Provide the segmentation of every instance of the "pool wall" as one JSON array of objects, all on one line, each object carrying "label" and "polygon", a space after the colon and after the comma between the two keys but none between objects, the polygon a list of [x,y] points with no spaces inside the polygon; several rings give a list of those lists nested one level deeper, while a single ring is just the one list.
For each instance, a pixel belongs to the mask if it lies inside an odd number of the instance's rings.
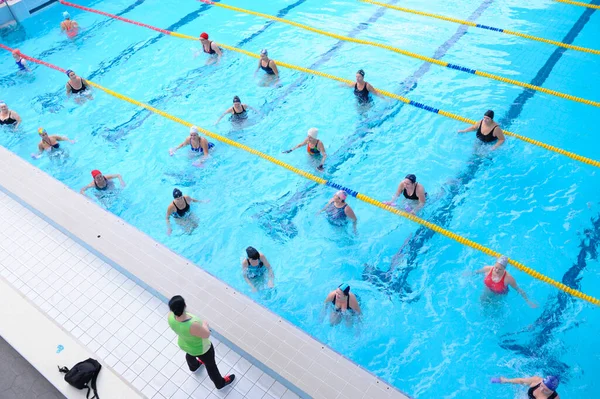
[{"label": "pool wall", "polygon": [[4,172],[0,180],[0,189],[65,234],[164,301],[172,295],[179,294],[185,297],[190,310],[206,319],[214,330],[214,335],[301,397],[330,398],[342,397],[361,398],[408,398],[404,394],[267,309],[261,306],[188,260],[178,255],[125,222],[69,188],[0,146],[0,164]]}]

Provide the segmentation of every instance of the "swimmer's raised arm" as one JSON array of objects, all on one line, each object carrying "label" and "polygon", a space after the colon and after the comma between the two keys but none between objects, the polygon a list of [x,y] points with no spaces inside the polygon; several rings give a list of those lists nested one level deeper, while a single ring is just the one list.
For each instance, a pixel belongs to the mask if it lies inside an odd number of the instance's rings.
[{"label": "swimmer's raised arm", "polygon": [[219,123],[222,118],[229,113],[233,113],[233,107],[229,107],[226,111],[225,110],[215,123],[215,125]]},{"label": "swimmer's raised arm", "polygon": [[183,147],[190,144],[190,137],[188,136],[180,145],[175,148],[170,150],[170,155],[172,155],[177,151]]},{"label": "swimmer's raised arm", "polygon": [[465,129],[457,131],[459,132],[457,133],[463,133],[477,130],[481,122],[478,122]]},{"label": "swimmer's raised arm", "polygon": [[286,153],[289,153],[299,148],[307,145],[308,141],[308,136],[304,141],[292,148],[288,150],[282,152]]}]

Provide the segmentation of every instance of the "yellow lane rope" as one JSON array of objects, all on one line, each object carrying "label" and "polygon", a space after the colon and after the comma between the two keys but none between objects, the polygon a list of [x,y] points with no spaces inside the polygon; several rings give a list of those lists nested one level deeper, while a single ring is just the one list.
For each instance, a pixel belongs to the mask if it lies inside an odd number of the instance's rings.
[{"label": "yellow lane rope", "polygon": [[588,3],[581,2],[568,0],[554,0],[554,1],[568,4],[573,5],[590,8],[596,9],[600,9],[600,6]]},{"label": "yellow lane rope", "polygon": [[292,21],[274,16],[220,3],[215,3],[208,0],[198,0],[204,3],[242,13],[244,13],[287,24],[315,33],[345,41],[381,48],[440,66],[483,77],[509,84],[541,92],[565,99],[596,107],[600,107],[600,102],[587,99],[538,86],[486,72],[473,69],[439,60],[434,58],[425,56],[392,46],[372,41],[358,39],[336,34]]},{"label": "yellow lane rope", "polygon": [[[503,131],[506,135],[511,136],[528,143],[565,156],[580,162],[596,167],[600,167],[600,162],[548,144],[508,131]],[[475,124],[477,121],[463,117],[459,115],[438,109],[409,99],[386,90],[376,89],[381,94],[418,108],[469,124]],[[172,36],[188,40],[197,41],[195,37],[171,31],[168,31],[135,21],[101,11],[78,5],[61,0],[62,4],[102,15],[157,31]],[[353,81],[326,73],[298,66],[274,59],[279,66],[348,84],[353,85]],[[220,46],[226,49],[258,59],[261,57],[257,54],[238,48],[219,43]]]},{"label": "yellow lane rope", "polygon": [[[493,257],[500,257],[500,253],[416,216],[410,213],[396,209],[379,201],[358,192],[311,174],[250,147],[198,126],[198,130],[207,136],[260,157],[301,176],[320,184],[343,190],[360,200],[397,215],[408,219],[456,241]],[[571,288],[536,271],[513,259],[509,259],[509,263],[518,269],[541,281],[545,282],[571,295],[584,300],[600,307],[600,300]],[[163,117],[188,127],[194,126],[193,124],[156,108],[114,91],[86,79],[88,84],[114,97],[129,103],[146,109]],[[41,60],[22,54],[23,58],[48,67],[64,73],[64,69]],[[11,52],[14,50],[1,44],[1,48]]]},{"label": "yellow lane rope", "polygon": [[545,43],[573,50],[600,55],[600,50],[593,49],[569,44],[558,41],[551,40],[515,31],[479,24],[473,22],[422,11],[397,6],[372,0],[357,0],[359,1],[399,11],[437,19],[487,30],[516,36],[531,40]]}]

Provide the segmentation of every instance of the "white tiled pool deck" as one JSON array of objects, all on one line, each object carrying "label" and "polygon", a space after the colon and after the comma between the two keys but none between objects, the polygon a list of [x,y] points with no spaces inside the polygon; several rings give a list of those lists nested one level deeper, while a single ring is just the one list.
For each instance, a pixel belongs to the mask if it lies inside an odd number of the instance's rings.
[{"label": "white tiled pool deck", "polygon": [[298,396],[215,338],[212,338],[221,374],[236,373],[236,382],[220,391],[215,389],[204,368],[192,374],[188,369],[183,352],[176,345],[176,338],[166,322],[169,307],[155,296],[72,240],[8,196],[0,191],[0,275],[88,348],[148,398],[204,399],[229,398],[269,399],[274,398],[297,399]]}]

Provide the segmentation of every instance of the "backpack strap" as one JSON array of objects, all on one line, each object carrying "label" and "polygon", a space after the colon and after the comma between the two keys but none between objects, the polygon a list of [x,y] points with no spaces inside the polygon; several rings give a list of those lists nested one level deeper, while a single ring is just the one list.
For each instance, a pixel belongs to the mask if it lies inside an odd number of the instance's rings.
[{"label": "backpack strap", "polygon": [[102,365],[99,365],[99,367],[97,371],[92,378],[88,387],[88,392],[86,396],[87,399],[90,392],[90,387],[92,391],[93,389],[94,396],[88,399],[100,399],[98,395],[96,384],[97,378],[101,369]]}]

